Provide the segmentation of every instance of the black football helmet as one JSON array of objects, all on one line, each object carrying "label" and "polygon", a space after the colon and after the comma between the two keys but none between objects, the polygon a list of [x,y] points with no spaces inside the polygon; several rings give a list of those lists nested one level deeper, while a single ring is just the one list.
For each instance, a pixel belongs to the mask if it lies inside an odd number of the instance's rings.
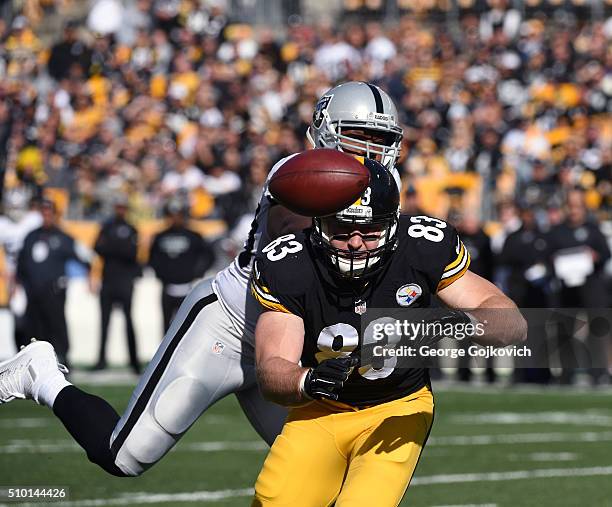
[{"label": "black football helmet", "polygon": [[[315,250],[319,252],[334,274],[343,278],[356,280],[369,278],[383,269],[397,245],[400,199],[398,186],[392,174],[380,163],[371,159],[363,159],[364,164],[370,173],[370,182],[363,194],[354,204],[336,214],[325,217],[314,217],[313,228],[310,238]],[[338,224],[354,224],[354,230],[359,230],[359,226],[364,226],[381,232],[377,247],[369,250],[345,250],[334,247],[331,243],[334,234],[330,231]]]}]

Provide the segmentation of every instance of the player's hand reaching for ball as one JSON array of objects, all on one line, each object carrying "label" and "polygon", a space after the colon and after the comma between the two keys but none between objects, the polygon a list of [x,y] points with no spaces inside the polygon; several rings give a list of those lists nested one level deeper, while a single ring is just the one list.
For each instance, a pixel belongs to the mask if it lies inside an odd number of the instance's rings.
[{"label": "player's hand reaching for ball", "polygon": [[303,384],[303,392],[309,397],[313,399],[320,399],[325,398],[333,400],[337,400],[340,392],[355,366],[359,363],[359,358],[354,356],[349,356],[324,360],[317,367],[312,368],[306,373]]}]

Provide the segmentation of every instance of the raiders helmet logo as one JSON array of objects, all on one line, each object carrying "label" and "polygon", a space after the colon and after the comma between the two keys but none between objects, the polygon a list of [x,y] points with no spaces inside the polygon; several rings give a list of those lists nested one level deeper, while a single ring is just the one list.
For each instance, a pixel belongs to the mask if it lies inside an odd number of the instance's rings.
[{"label": "raiders helmet logo", "polygon": [[333,95],[325,95],[320,99],[316,105],[313,115],[313,126],[318,129],[322,123],[324,118],[323,113],[327,108],[333,97]]}]

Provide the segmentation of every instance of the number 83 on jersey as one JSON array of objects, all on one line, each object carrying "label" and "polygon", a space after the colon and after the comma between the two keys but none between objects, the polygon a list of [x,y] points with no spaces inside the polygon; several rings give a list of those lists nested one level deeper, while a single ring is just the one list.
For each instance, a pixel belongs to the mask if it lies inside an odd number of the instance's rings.
[{"label": "number 83 on jersey", "polygon": [[[364,331],[364,335],[361,345],[361,365],[358,369],[358,373],[363,377],[369,380],[374,380],[387,377],[392,374],[397,365],[397,356],[385,353],[399,344],[401,336],[397,334],[383,334],[374,332],[375,329],[385,329],[385,324],[393,323],[394,319],[387,317],[381,317],[370,322]],[[317,341],[318,352],[314,355],[319,363],[327,359],[350,356],[360,345],[360,335],[355,327],[346,323],[338,323],[323,328],[319,334]]]}]

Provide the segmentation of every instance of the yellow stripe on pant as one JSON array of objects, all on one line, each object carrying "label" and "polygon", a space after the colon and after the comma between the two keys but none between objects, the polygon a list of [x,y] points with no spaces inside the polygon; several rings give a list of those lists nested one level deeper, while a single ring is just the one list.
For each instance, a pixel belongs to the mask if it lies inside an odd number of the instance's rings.
[{"label": "yellow stripe on pant", "polygon": [[391,507],[399,504],[412,477],[432,423],[434,406],[432,394],[428,388],[424,388],[404,398],[364,409],[343,411],[330,403],[317,401],[305,406],[292,409],[281,433],[274,442],[256,482],[253,506],[322,507],[334,504],[338,507]]}]

